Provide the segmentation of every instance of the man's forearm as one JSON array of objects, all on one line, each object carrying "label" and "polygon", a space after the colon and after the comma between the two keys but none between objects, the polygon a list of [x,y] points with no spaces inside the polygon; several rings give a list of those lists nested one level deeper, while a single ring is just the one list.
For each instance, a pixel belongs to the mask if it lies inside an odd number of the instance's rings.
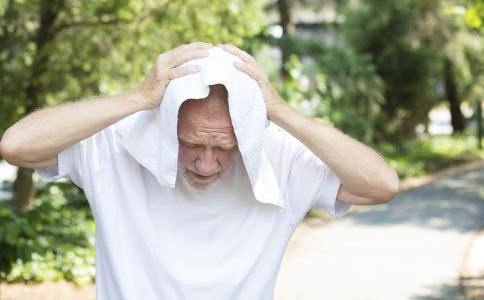
[{"label": "man's forearm", "polygon": [[19,166],[34,168],[37,162],[45,161],[54,157],[65,148],[88,137],[127,116],[145,108],[136,91],[132,91],[112,96],[100,96],[80,101],[70,102],[59,105],[38,110],[31,113],[6,130],[1,140],[0,149],[3,157],[9,162]]},{"label": "man's forearm", "polygon": [[271,120],[283,128],[294,136],[305,145],[329,167],[334,171],[346,189],[358,196],[377,199],[384,198],[386,194],[397,193],[399,183],[397,174],[393,168],[387,164],[381,156],[371,148],[348,136],[336,129],[323,124],[315,119],[305,116],[299,113],[286,104],[282,104],[275,110],[271,112]]}]

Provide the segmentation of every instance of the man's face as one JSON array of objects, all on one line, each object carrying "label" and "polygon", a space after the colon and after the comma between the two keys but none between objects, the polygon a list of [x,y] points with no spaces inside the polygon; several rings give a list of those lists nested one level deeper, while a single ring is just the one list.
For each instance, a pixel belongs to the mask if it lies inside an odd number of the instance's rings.
[{"label": "man's face", "polygon": [[227,104],[222,92],[223,86],[217,85],[210,91],[209,95],[206,99],[190,100],[185,101],[180,108],[178,122],[179,156],[178,168],[182,176],[187,182],[191,186],[199,190],[206,189],[211,186],[226,173],[229,168],[234,157],[238,150],[236,137],[234,133]]}]

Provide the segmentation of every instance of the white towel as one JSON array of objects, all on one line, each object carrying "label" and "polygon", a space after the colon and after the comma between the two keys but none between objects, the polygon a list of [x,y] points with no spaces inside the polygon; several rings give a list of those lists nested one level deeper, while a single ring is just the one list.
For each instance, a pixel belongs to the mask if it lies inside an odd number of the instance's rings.
[{"label": "white towel", "polygon": [[270,123],[267,118],[266,108],[262,93],[256,81],[245,73],[236,69],[233,65],[234,61],[242,62],[242,60],[218,47],[214,47],[208,50],[210,56],[200,59],[190,60],[182,65],[201,65],[201,70],[196,73],[183,76],[171,80],[166,89],[162,102],[157,108],[140,112],[130,121],[128,117],[122,120],[119,129],[125,132],[121,143],[125,148],[136,160],[153,174],[161,185],[174,188],[177,175],[178,149],[177,125],[179,108],[186,99],[199,99],[207,97],[210,90],[208,85],[223,84],[227,90],[229,110],[235,134],[238,141],[238,146],[252,186],[254,196],[258,201],[284,207],[279,187],[276,178],[263,147],[265,129]]}]

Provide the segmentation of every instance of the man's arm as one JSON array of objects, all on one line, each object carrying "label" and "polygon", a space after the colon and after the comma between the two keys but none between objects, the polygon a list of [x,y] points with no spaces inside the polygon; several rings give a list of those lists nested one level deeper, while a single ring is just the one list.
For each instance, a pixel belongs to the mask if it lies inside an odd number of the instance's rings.
[{"label": "man's arm", "polygon": [[322,124],[314,119],[305,116],[292,109],[280,96],[270,83],[266,74],[253,57],[246,52],[230,44],[221,44],[222,49],[239,57],[243,62],[233,62],[235,68],[246,73],[256,81],[261,89],[266,106],[268,118],[297,138],[331,169],[340,180],[342,184],[337,195],[337,199],[354,204],[377,204],[389,202],[399,190],[399,181],[397,173],[372,149],[344,134],[338,130]]},{"label": "man's arm", "polygon": [[379,204],[388,202],[398,193],[399,185],[398,175],[392,167],[387,164],[381,156],[372,149],[334,128],[326,125],[312,118],[302,115],[284,102],[280,102],[280,105],[275,106],[268,113],[268,117],[295,137],[305,145],[329,167],[342,182],[336,199],[354,204],[364,205]]},{"label": "man's arm", "polygon": [[112,96],[108,96],[67,103],[34,111],[6,130],[0,142],[0,150],[5,160],[10,163],[21,167],[32,168],[37,168],[53,166],[57,164],[57,154],[67,147],[92,135],[126,116],[141,110],[145,107],[140,99],[142,99],[137,92],[128,92]]},{"label": "man's arm", "polygon": [[193,65],[179,66],[187,61],[208,56],[207,49],[212,48],[211,44],[199,42],[189,44],[180,46],[158,56],[149,73],[135,90],[117,95],[100,97],[68,103],[35,111],[25,117],[6,130],[0,142],[0,152],[6,161],[15,165],[32,169],[53,166],[57,164],[57,155],[65,148],[90,136],[125,117],[141,110],[152,109],[158,106],[162,100],[166,87],[171,79],[198,72],[201,68]]}]

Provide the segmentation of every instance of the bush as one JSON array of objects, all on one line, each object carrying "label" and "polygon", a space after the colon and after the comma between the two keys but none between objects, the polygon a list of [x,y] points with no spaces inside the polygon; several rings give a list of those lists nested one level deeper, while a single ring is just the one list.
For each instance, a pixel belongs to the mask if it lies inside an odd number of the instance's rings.
[{"label": "bush", "polygon": [[0,208],[0,267],[0,277],[2,281],[12,282],[25,281],[35,282],[52,281],[63,279],[80,284],[93,282],[95,274],[94,243],[95,226],[91,212],[81,190],[69,182],[54,182],[38,186],[38,193],[31,209],[20,214],[15,214],[10,207],[9,201],[5,201]]},{"label": "bush", "polygon": [[378,145],[378,149],[382,154],[390,165],[395,168],[401,180],[408,177],[425,175],[442,169],[456,163],[462,162],[469,158],[479,158],[484,159],[484,151],[477,150],[476,140],[474,136],[462,135],[457,134],[452,136],[430,136],[404,141],[400,145],[390,144],[382,144]]}]

